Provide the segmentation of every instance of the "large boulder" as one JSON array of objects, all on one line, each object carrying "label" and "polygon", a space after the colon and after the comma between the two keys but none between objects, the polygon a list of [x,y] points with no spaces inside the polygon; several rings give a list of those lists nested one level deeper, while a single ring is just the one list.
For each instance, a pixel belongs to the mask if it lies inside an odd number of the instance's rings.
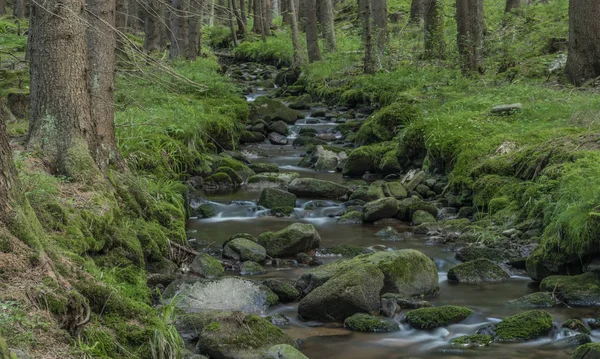
[{"label": "large boulder", "polygon": [[310,293],[299,303],[298,314],[305,320],[314,320],[328,322],[341,322],[350,316],[357,313],[370,313],[378,311],[380,305],[379,296],[384,284],[384,275],[376,266],[364,263],[360,266],[356,267],[351,270],[338,273],[324,284]]},{"label": "large boulder", "polygon": [[363,313],[357,313],[345,319],[343,326],[353,331],[366,332],[395,332],[400,330],[398,323],[391,319],[378,317]]},{"label": "large boulder", "polygon": [[394,198],[386,198],[388,197],[370,202],[365,205],[364,212],[364,217],[365,221],[371,223],[381,219],[394,217],[398,211],[398,201]]},{"label": "large boulder", "polygon": [[494,329],[496,341],[506,342],[525,341],[534,339],[546,335],[552,330],[553,324],[552,317],[548,312],[539,310],[534,310],[532,311],[524,312],[506,318],[496,325]]},{"label": "large boulder", "polygon": [[247,187],[254,189],[275,188],[284,188],[292,181],[300,176],[298,172],[264,172],[250,177],[247,182]]},{"label": "large boulder", "polygon": [[439,289],[437,267],[431,259],[419,251],[411,249],[389,251],[360,255],[348,260],[342,260],[315,268],[304,273],[298,281],[297,286],[307,293],[322,285],[339,273],[351,271],[355,268],[365,264],[374,265],[380,269],[384,275],[384,293],[399,293],[405,296],[428,295],[437,293]]},{"label": "large boulder", "polygon": [[507,304],[521,307],[532,308],[547,308],[557,306],[561,304],[559,300],[555,297],[554,293],[548,292],[536,292],[508,302]]},{"label": "large boulder", "polygon": [[543,291],[553,292],[561,301],[568,305],[579,306],[600,306],[600,275],[593,272],[590,272],[579,275],[573,276],[551,276],[544,279],[540,284],[540,290]]},{"label": "large boulder", "polygon": [[600,343],[588,343],[578,347],[572,355],[572,359],[600,359]]},{"label": "large boulder", "polygon": [[295,340],[267,320],[256,315],[239,312],[217,311],[207,311],[179,316],[176,325],[181,336],[186,342],[195,345],[204,354],[217,359],[261,359],[263,354],[275,345],[284,344],[295,346]]},{"label": "large boulder", "polygon": [[276,122],[281,120],[287,124],[294,124],[296,120],[303,117],[300,112],[289,108],[281,102],[276,100],[267,98],[263,96],[258,98],[251,104],[250,119],[251,122],[261,119],[268,121]]},{"label": "large boulder", "polygon": [[256,243],[251,240],[244,238],[236,238],[226,244],[223,249],[223,256],[229,258],[242,261],[246,261],[263,262],[266,256],[266,249],[262,246]]},{"label": "large boulder", "polygon": [[398,182],[389,182],[384,186],[384,190],[385,196],[395,198],[399,200],[407,197],[407,192],[402,183]]},{"label": "large boulder", "polygon": [[433,307],[416,309],[407,313],[406,317],[406,321],[412,328],[423,330],[430,330],[450,325],[451,324],[456,324],[461,322],[471,315],[473,311],[469,308],[454,306],[442,306],[440,307]]},{"label": "large boulder", "polygon": [[268,255],[272,257],[291,257],[302,252],[308,252],[319,247],[321,239],[319,234],[313,225],[309,224],[295,223],[277,232],[265,232],[259,236],[259,244],[265,247]]},{"label": "large boulder", "polygon": [[296,203],[296,197],[294,194],[275,188],[265,188],[262,192],[258,204],[266,208],[272,209],[277,208],[289,207],[294,208]]},{"label": "large boulder", "polygon": [[285,122],[281,121],[277,121],[268,126],[268,130],[271,132],[277,133],[283,136],[287,136],[290,133],[288,125]]},{"label": "large boulder", "polygon": [[510,275],[507,273],[499,266],[493,262],[487,259],[479,259],[459,264],[452,267],[448,272],[448,280],[464,283],[498,282],[504,281],[510,279]]},{"label": "large boulder", "polygon": [[288,187],[288,191],[300,197],[321,198],[337,199],[345,196],[350,192],[348,188],[342,185],[329,181],[321,180],[313,178],[298,178],[291,182]]},{"label": "large boulder", "polygon": [[195,257],[190,266],[190,270],[195,273],[203,276],[207,278],[215,278],[220,276],[224,274],[224,269],[220,261],[214,258],[206,253],[201,253]]},{"label": "large boulder", "polygon": [[435,223],[437,219],[428,212],[421,210],[417,210],[412,216],[412,224],[416,226],[427,223]]},{"label": "large boulder", "polygon": [[280,134],[275,132],[271,132],[272,133],[269,133],[267,139],[268,137],[269,142],[274,145],[279,145],[283,146],[288,144],[288,140],[286,136]]},{"label": "large boulder", "polygon": [[286,303],[293,302],[300,298],[301,294],[297,288],[295,287],[293,282],[285,280],[273,279],[268,279],[263,282],[263,286],[264,285],[273,291],[279,298],[282,303]]}]

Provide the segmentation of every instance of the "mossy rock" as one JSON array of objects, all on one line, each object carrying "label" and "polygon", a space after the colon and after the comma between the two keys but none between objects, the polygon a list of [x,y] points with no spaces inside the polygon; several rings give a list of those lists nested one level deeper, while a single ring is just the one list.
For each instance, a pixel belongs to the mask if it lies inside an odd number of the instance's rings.
[{"label": "mossy rock", "polygon": [[290,130],[289,130],[288,126],[285,122],[281,121],[277,121],[269,125],[268,129],[270,132],[274,132],[284,136],[288,135]]},{"label": "mossy rock", "polygon": [[300,301],[298,308],[298,315],[305,320],[313,320],[329,322],[340,322],[356,313],[370,313],[378,311],[380,306],[379,295],[384,283],[384,275],[378,268],[370,264],[363,264],[350,270],[338,273],[321,286],[312,291]]},{"label": "mossy rock", "polygon": [[406,318],[407,323],[413,328],[423,330],[430,330],[454,324],[460,323],[472,314],[472,310],[468,308],[455,306],[442,306],[440,307],[422,308],[411,311],[407,313]]},{"label": "mossy rock", "polygon": [[510,279],[510,275],[504,271],[501,267],[487,259],[479,259],[472,261],[463,263],[453,266],[448,272],[448,280],[463,283],[501,282]]},{"label": "mossy rock", "polygon": [[277,173],[271,172],[260,173],[249,178],[247,182],[248,187],[255,188],[285,187],[292,181],[300,176],[300,174],[296,172],[279,172]]},{"label": "mossy rock", "polygon": [[421,210],[417,210],[412,216],[412,224],[416,226],[427,223],[435,223],[437,219],[428,212]]},{"label": "mossy rock", "polygon": [[341,216],[338,220],[338,223],[343,224],[362,224],[363,222],[364,217],[362,212],[354,211],[349,211]]},{"label": "mossy rock", "polygon": [[467,349],[482,347],[488,346],[492,343],[493,339],[490,335],[480,334],[476,334],[474,335],[469,335],[463,336],[453,339],[450,343],[453,347]]},{"label": "mossy rock", "polygon": [[365,202],[369,202],[377,200],[386,197],[384,193],[383,188],[380,184],[374,184],[367,187],[360,187],[354,190],[350,197],[350,200],[360,200]]},{"label": "mossy rock", "polygon": [[253,261],[247,261],[242,264],[242,265],[240,273],[243,275],[255,275],[264,274],[265,272],[265,268],[258,263]]},{"label": "mossy rock", "polygon": [[204,204],[200,204],[196,209],[192,208],[192,215],[196,217],[203,218],[209,218],[213,217],[217,214],[216,211],[216,206],[210,203],[202,203]]},{"label": "mossy rock", "polygon": [[247,166],[251,169],[257,174],[268,172],[276,173],[279,172],[279,168],[277,165],[270,163],[259,162],[255,162]]},{"label": "mossy rock", "polygon": [[290,207],[294,208],[296,203],[296,195],[276,188],[265,188],[262,192],[258,204],[266,208],[272,209],[279,207]]},{"label": "mossy rock", "polygon": [[295,138],[292,144],[295,147],[309,146],[313,145],[315,146],[322,145],[326,145],[327,141],[315,137],[305,136],[300,136],[296,138]]},{"label": "mossy rock", "polygon": [[[243,163],[239,161],[232,158],[225,158],[227,157],[221,159],[218,163],[218,168],[228,168],[234,171],[241,179],[241,181],[245,181],[251,176],[255,175],[254,171],[247,166]],[[231,179],[234,180],[234,178]]]},{"label": "mossy rock", "polygon": [[264,119],[269,122],[270,121],[274,122],[278,121],[282,121],[287,124],[294,124],[296,120],[303,117],[301,113],[298,111],[291,109],[281,102],[264,96],[258,98],[251,104],[250,121],[254,121],[260,119]]},{"label": "mossy rock", "polygon": [[190,270],[207,278],[214,278],[222,276],[224,274],[224,270],[223,266],[220,261],[206,253],[201,253],[195,257],[190,266]]},{"label": "mossy rock", "polygon": [[364,218],[365,222],[373,223],[374,222],[381,219],[394,217],[398,211],[398,201],[394,198],[383,198],[378,200],[370,202],[365,205],[364,212]]},{"label": "mossy rock", "polygon": [[228,188],[232,188],[234,186],[234,182],[228,174],[223,172],[218,172],[206,178],[204,182],[206,186],[220,188],[224,189]]},{"label": "mossy rock", "polygon": [[552,316],[548,312],[539,310],[534,310],[521,313],[505,318],[499,323],[495,327],[496,340],[504,342],[525,341],[532,340],[548,334],[551,330],[553,326]]},{"label": "mossy rock", "polygon": [[483,247],[475,246],[471,246],[465,247],[459,249],[454,257],[462,262],[466,262],[478,259],[488,259],[495,262],[500,262],[508,258],[508,253],[501,249],[488,247],[488,246]]},{"label": "mossy rock", "polygon": [[275,233],[269,232],[264,233],[259,236],[258,243],[264,247],[268,255],[272,257],[292,257],[299,253],[312,251],[320,246],[321,238],[314,226],[310,224],[295,223]]},{"label": "mossy rock", "polygon": [[387,182],[383,189],[384,190],[385,196],[395,198],[399,200],[403,199],[407,197],[407,192],[404,186],[399,182]]},{"label": "mossy rock", "polygon": [[222,243],[223,248],[230,242],[235,239],[240,238],[246,239],[253,242],[257,243],[258,240],[252,235],[248,233],[237,233],[232,235],[226,240]]},{"label": "mossy rock", "polygon": [[296,301],[300,298],[301,294],[291,281],[275,279],[267,279],[262,282],[265,286],[271,289],[279,298],[282,303],[287,303]]},{"label": "mossy rock", "polygon": [[357,133],[357,138],[356,142],[361,145],[375,143],[392,140],[399,129],[419,119],[422,115],[420,109],[413,104],[404,101],[400,101],[382,108],[366,120]]},{"label": "mossy rock", "polygon": [[558,298],[567,305],[580,306],[600,306],[600,275],[592,272],[574,276],[551,276],[544,279],[540,284],[540,290],[555,293]]},{"label": "mossy rock", "polygon": [[348,159],[345,164],[342,173],[344,176],[359,177],[363,175],[367,172],[376,173],[380,171],[380,164],[386,153],[387,153],[396,149],[398,145],[391,142],[382,143],[366,146],[362,146],[356,149],[349,154]]},{"label": "mossy rock", "polygon": [[271,216],[280,217],[290,217],[294,212],[294,207],[290,206],[286,206],[288,207],[276,207],[272,209],[271,208],[270,214]]},{"label": "mossy rock", "polygon": [[341,244],[337,245],[331,246],[327,248],[328,253],[341,255],[346,258],[352,258],[365,253],[365,249],[362,247],[353,245],[345,244]]},{"label": "mossy rock", "polygon": [[197,342],[199,348],[202,353],[214,358],[260,358],[262,354],[274,345],[281,344],[296,345],[295,341],[278,327],[272,324],[267,320],[255,315],[238,312],[228,312],[209,311],[201,313],[187,314],[178,318],[176,325],[182,336],[190,342]]},{"label": "mossy rock", "polygon": [[225,246],[223,250],[223,256],[225,257],[243,261],[252,261],[262,263],[266,256],[267,252],[265,248],[259,244],[254,241],[245,238],[239,237],[228,242]]},{"label": "mossy rock", "polygon": [[241,176],[236,173],[236,171],[231,168],[227,167],[221,167],[217,168],[216,173],[224,173],[228,175],[231,179],[235,185],[239,185],[243,183],[243,180]]},{"label": "mossy rock", "polygon": [[361,313],[357,313],[345,319],[344,323],[344,327],[353,331],[366,332],[395,332],[400,330],[398,323],[391,319],[378,317],[367,314]]},{"label": "mossy rock", "polygon": [[590,334],[590,328],[579,319],[569,319],[562,324],[562,328],[567,328],[574,331],[585,334]]},{"label": "mossy rock", "polygon": [[341,98],[341,102],[345,105],[351,108],[367,105],[370,103],[370,99],[368,95],[364,91],[360,89],[349,89],[342,93]]},{"label": "mossy rock", "polygon": [[572,356],[573,359],[600,359],[600,343],[588,343],[578,347],[575,351]]},{"label": "mossy rock", "polygon": [[261,359],[309,359],[297,349],[290,345],[286,344],[279,344],[281,345],[276,345],[268,349],[267,352],[263,355]]},{"label": "mossy rock", "polygon": [[312,178],[298,178],[291,182],[288,187],[288,191],[300,197],[338,199],[347,195],[350,191],[348,188],[342,185],[329,181]]},{"label": "mossy rock", "polygon": [[508,302],[511,305],[523,307],[528,308],[548,308],[560,305],[560,301],[555,297],[554,293],[548,292],[536,292]]},{"label": "mossy rock", "polygon": [[244,130],[246,131],[242,131],[240,137],[240,141],[242,144],[246,144],[261,143],[266,141],[266,136],[262,133],[258,132],[248,131]]}]

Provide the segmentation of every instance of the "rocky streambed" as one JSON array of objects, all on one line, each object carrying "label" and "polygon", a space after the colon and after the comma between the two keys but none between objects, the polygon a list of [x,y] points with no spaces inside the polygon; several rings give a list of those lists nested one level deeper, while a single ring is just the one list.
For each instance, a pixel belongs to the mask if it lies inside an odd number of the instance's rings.
[{"label": "rocky streambed", "polygon": [[[192,218],[188,221],[189,241],[198,254],[185,259],[178,275],[158,276],[154,283],[164,290],[163,301],[174,300],[185,313],[179,317],[177,327],[191,352],[215,358],[381,358],[422,357],[569,358],[578,346],[600,340],[598,313],[593,307],[600,304],[593,265],[586,274],[576,277],[549,277],[538,284],[525,275],[525,261],[536,245],[534,240],[539,229],[535,224],[488,234],[476,224],[477,214],[461,201],[460,194],[449,194],[447,177],[416,170],[400,172],[389,165],[385,171],[372,171],[368,157],[352,151],[355,129],[372,112],[372,108],[350,108],[314,103],[294,85],[298,74],[288,72],[277,75],[276,69],[254,64],[230,66],[228,73],[247,86],[247,98],[252,104],[251,120],[241,137],[245,145],[241,150],[224,153],[218,169],[204,178],[191,181],[201,190],[191,195]],[[593,358],[595,347],[579,349],[579,357]],[[486,241],[486,235],[493,236],[495,241]],[[363,176],[344,177],[342,173]]]}]

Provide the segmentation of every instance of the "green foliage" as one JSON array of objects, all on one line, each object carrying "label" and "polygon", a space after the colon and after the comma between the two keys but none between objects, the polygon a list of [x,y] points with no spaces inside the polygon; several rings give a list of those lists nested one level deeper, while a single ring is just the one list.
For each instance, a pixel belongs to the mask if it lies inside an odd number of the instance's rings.
[{"label": "green foliage", "polygon": [[548,312],[539,310],[533,310],[505,318],[496,327],[496,334],[499,341],[521,341],[534,339],[549,332],[552,328],[552,317]]},{"label": "green foliage", "polygon": [[462,321],[472,314],[472,310],[468,308],[453,306],[440,306],[442,307],[423,308],[417,309],[407,313],[406,319],[409,324],[416,329],[429,330],[449,325],[458,323]]},{"label": "green foliage", "polygon": [[263,41],[258,37],[252,37],[235,48],[233,52],[236,58],[245,61],[251,61],[272,64],[278,66],[288,66],[291,64],[293,55],[293,50],[291,42],[291,33],[287,30],[276,32],[273,36],[268,38],[267,41]]}]

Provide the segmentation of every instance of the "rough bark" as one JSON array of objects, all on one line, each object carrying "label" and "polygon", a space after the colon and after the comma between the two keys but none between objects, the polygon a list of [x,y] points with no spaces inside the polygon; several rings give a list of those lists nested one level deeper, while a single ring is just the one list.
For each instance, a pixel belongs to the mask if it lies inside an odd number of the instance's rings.
[{"label": "rough bark", "polygon": [[367,74],[373,74],[375,70],[375,62],[373,41],[372,30],[372,5],[370,0],[365,0],[367,1],[362,1],[362,7],[359,11],[363,26],[363,44],[365,49],[364,60],[364,72]]},{"label": "rough bark", "polygon": [[86,36],[86,25],[84,21],[72,21],[73,18],[86,19],[84,0],[41,0],[35,2],[32,13],[30,30],[32,34],[30,73],[30,95],[31,103],[29,133],[27,144],[28,149],[41,153],[47,163],[56,173],[70,177],[77,181],[94,181],[100,172],[93,159],[88,143],[94,143],[95,129],[91,119],[90,96],[88,90],[88,54]]},{"label": "rough bark", "polygon": [[293,52],[293,58],[292,67],[295,68],[300,66],[303,62],[302,51],[299,38],[299,32],[296,13],[294,2],[293,0],[284,0],[286,11],[288,12],[291,25]]},{"label": "rough bark", "polygon": [[320,7],[322,22],[322,29],[324,37],[326,41],[328,51],[331,52],[335,51],[336,45],[336,36],[335,31],[333,9],[332,0],[319,0],[321,7]]},{"label": "rough bark", "polygon": [[248,16],[247,12],[246,1],[244,0],[239,0],[240,2],[239,6],[240,8],[240,12],[242,21],[244,25],[244,30],[247,26],[247,20]]},{"label": "rough bark", "polygon": [[167,49],[167,44],[170,40],[171,28],[170,29],[171,23],[171,14],[169,0],[161,0],[161,14],[162,18],[159,29],[160,37],[159,43],[161,49]]},{"label": "rough bark", "polygon": [[262,17],[262,22],[263,36],[271,36],[272,16],[271,0],[262,0],[262,3],[263,7],[261,13]]},{"label": "rough bark", "polygon": [[230,9],[233,14],[235,17],[237,24],[238,30],[238,34],[243,35],[244,35],[246,31],[244,21],[243,23],[242,16],[240,12],[240,11],[237,7],[237,0],[234,0],[230,1]]},{"label": "rough bark", "polygon": [[458,33],[457,38],[458,49],[461,60],[461,67],[463,74],[467,75],[476,71],[482,72],[484,27],[483,10],[483,0],[456,0],[456,16]]},{"label": "rough bark", "polygon": [[306,38],[307,42],[308,56],[310,62],[321,61],[321,55],[319,46],[318,29],[317,25],[316,0],[304,0],[305,6],[304,12],[306,17],[305,26]]},{"label": "rough bark", "polygon": [[[88,15],[88,29],[87,33],[89,70],[89,85],[91,118],[96,130],[94,142],[93,154],[100,169],[106,169],[112,163],[121,169],[126,167],[118,149],[115,136],[114,117],[114,88],[116,65],[116,34],[114,30],[116,15],[116,0],[88,0],[87,5]],[[87,143],[91,147],[93,143]]]},{"label": "rough bark", "polygon": [[519,8],[521,4],[521,0],[507,0],[506,3],[505,12],[510,12],[514,9]]},{"label": "rough bark", "polygon": [[118,30],[124,33],[126,30],[127,26],[128,4],[128,0],[117,0],[116,3],[116,18],[115,25],[117,29]]},{"label": "rough bark", "polygon": [[6,7],[5,0],[0,0],[0,16],[5,14],[6,10]]},{"label": "rough bark", "polygon": [[186,0],[172,0],[171,29],[171,34],[170,59],[176,59],[184,56],[187,48],[189,36],[189,30],[188,23],[186,18],[188,10],[186,4]]},{"label": "rough bark", "polygon": [[13,0],[13,15],[18,18],[25,18],[25,9],[26,5],[25,4],[25,0]]},{"label": "rough bark", "polygon": [[600,77],[600,1],[594,0],[571,0],[569,3],[569,34],[568,57],[565,71],[567,76],[572,83],[576,85],[582,85],[588,81]]},{"label": "rough bark", "polygon": [[424,34],[425,54],[425,59],[443,59],[445,55],[444,28],[443,9],[443,0],[425,0]]},{"label": "rough bark", "polygon": [[199,54],[200,50],[200,28],[202,16],[202,0],[190,0],[190,13],[187,18],[189,31],[189,36],[185,58],[191,60],[195,60]]},{"label": "rough bark", "polygon": [[127,17],[127,27],[133,30],[139,30],[140,28],[141,23],[139,15],[140,5],[139,7],[138,1],[142,1],[140,0],[128,0],[128,4],[127,9],[128,12]]},{"label": "rough bark", "polygon": [[150,53],[159,50],[160,46],[160,27],[162,23],[161,12],[161,4],[160,0],[146,0],[144,5],[145,17],[144,25],[145,29],[144,48],[147,53]]},{"label": "rough bark", "polygon": [[233,8],[234,0],[228,0],[229,2],[229,12],[228,10],[229,25],[231,30],[234,47],[238,47],[238,41],[237,36],[234,19],[234,10]]},{"label": "rough bark", "polygon": [[410,14],[410,21],[413,22],[420,22],[423,20],[424,14],[424,0],[412,0]]},{"label": "rough bark", "polygon": [[377,49],[381,52],[383,48],[387,46],[388,40],[388,36],[387,27],[388,23],[387,2],[386,0],[372,0],[371,5],[372,9],[371,10],[373,17],[373,27],[375,31],[375,36],[377,44]]},{"label": "rough bark", "polygon": [[262,10],[262,0],[254,0],[253,3],[253,31],[256,33],[262,33],[262,14],[261,16]]}]

